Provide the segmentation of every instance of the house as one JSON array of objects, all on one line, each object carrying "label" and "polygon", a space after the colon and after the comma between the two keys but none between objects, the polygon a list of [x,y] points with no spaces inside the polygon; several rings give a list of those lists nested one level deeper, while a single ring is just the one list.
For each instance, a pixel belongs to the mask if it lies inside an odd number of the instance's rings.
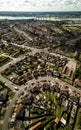
[{"label": "house", "polygon": [[51,70],[46,70],[47,75],[49,76],[53,76],[53,71]]},{"label": "house", "polygon": [[60,92],[60,88],[56,85],[54,85],[54,88],[55,92],[59,93]]},{"label": "house", "polygon": [[56,125],[58,125],[60,121],[59,118],[56,117],[54,121]]},{"label": "house", "polygon": [[44,91],[45,90],[49,90],[50,89],[50,85],[48,83],[44,83],[42,87]]},{"label": "house", "polygon": [[40,93],[40,91],[38,87],[33,87],[35,88],[31,89],[31,93],[37,94],[36,95]]},{"label": "house", "polygon": [[0,110],[3,104],[2,100],[1,102],[0,100]]},{"label": "house", "polygon": [[27,72],[24,74],[24,77],[27,77],[29,79],[33,79],[32,74],[33,73]]},{"label": "house", "polygon": [[8,68],[4,70],[3,73],[7,75],[12,71]]},{"label": "house", "polygon": [[34,70],[33,72],[33,76],[36,77],[40,76],[39,71],[38,70]]},{"label": "house", "polygon": [[66,120],[62,117],[61,117],[60,121],[62,124],[62,126],[65,126],[66,124]]},{"label": "house", "polygon": [[17,120],[23,120],[25,113],[25,109],[22,108],[17,114],[16,117]]},{"label": "house", "polygon": [[22,104],[27,105],[31,105],[34,99],[33,96],[29,95],[30,96],[27,95],[23,102],[22,103]]},{"label": "house", "polygon": [[73,105],[74,104],[77,105],[75,104],[79,105],[79,98],[74,96],[70,96],[69,99],[72,103],[73,101]]},{"label": "house", "polygon": [[57,76],[58,78],[60,75],[60,73],[56,71],[54,71],[53,75]]},{"label": "house", "polygon": [[65,98],[69,96],[69,94],[67,90],[65,91],[66,90],[61,90],[61,95],[65,97]]},{"label": "house", "polygon": [[56,97],[58,101],[60,98],[61,94],[59,93],[57,93],[57,97]]},{"label": "house", "polygon": [[77,105],[73,105],[72,112],[71,111],[71,116],[74,120],[75,119],[78,108],[78,106]]},{"label": "house", "polygon": [[40,100],[40,96],[38,94],[36,97],[37,100]]},{"label": "house", "polygon": [[32,127],[31,129],[34,130],[38,129],[42,124],[43,123],[39,122],[37,123],[33,126]]},{"label": "house", "polygon": [[45,76],[46,74],[46,70],[40,70],[40,74],[41,76]]},{"label": "house", "polygon": [[4,43],[0,42],[0,48],[3,49],[5,45]]},{"label": "house", "polygon": [[22,75],[18,77],[17,80],[19,82],[23,80],[24,80],[24,76]]},{"label": "house", "polygon": [[12,71],[16,70],[16,66],[15,65],[11,65],[9,66]]},{"label": "house", "polygon": [[69,101],[67,99],[64,103],[64,111],[66,112],[68,109],[69,105]]},{"label": "house", "polygon": [[76,87],[80,87],[81,89],[81,80],[77,79],[75,79],[74,83]]},{"label": "house", "polygon": [[71,60],[69,61],[68,62],[64,67],[63,70],[64,75],[65,74],[72,79],[73,77],[73,73],[75,72],[76,66],[77,65],[76,62],[75,62]]}]

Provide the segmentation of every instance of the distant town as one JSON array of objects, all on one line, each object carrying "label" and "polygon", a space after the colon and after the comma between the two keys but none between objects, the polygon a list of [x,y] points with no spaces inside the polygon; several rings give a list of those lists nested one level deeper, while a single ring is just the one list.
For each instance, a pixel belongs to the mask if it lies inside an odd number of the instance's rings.
[{"label": "distant town", "polygon": [[[48,15],[44,14],[39,15],[35,14],[35,19],[23,20],[0,20],[0,130],[81,130],[81,20],[69,20],[53,21],[49,19],[52,17],[56,17],[55,14],[50,14],[48,19]],[[71,15],[75,18],[81,18],[81,14],[80,14]],[[68,18],[72,18],[68,13],[67,16]],[[66,15],[62,14],[63,18],[66,18]]]}]

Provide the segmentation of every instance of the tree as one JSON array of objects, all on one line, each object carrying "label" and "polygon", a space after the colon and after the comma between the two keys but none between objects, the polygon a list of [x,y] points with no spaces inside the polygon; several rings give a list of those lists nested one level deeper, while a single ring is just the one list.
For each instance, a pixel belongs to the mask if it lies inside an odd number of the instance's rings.
[{"label": "tree", "polygon": [[76,60],[79,60],[80,55],[77,51],[77,53],[75,57]]},{"label": "tree", "polygon": [[79,69],[78,67],[74,73],[73,80],[77,78],[81,79],[81,71],[80,66]]}]

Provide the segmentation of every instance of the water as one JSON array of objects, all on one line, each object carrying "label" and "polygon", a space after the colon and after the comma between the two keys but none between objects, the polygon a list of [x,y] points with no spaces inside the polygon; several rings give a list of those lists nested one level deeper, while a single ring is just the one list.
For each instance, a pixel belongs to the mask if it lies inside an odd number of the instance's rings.
[{"label": "water", "polygon": [[13,20],[24,20],[28,19],[26,20],[30,19],[34,19],[34,17],[25,17],[21,16],[23,17],[19,17],[15,16],[17,17],[13,16],[0,16],[0,20],[6,20],[4,19]]},{"label": "water", "polygon": [[25,17],[27,16],[23,17],[24,16],[21,17],[17,16],[19,17],[15,16],[0,16],[0,20],[6,20],[4,19],[11,20],[26,20],[33,19],[38,20],[42,20],[46,21],[44,20],[50,21],[48,20],[53,21],[81,21],[81,18],[60,18],[56,17],[58,18],[52,17]]},{"label": "water", "polygon": [[49,17],[45,18],[47,17],[43,17],[39,18],[35,18],[35,19],[40,20],[46,20],[50,21],[48,20],[53,21],[81,21],[81,18],[57,18],[53,17],[47,18]]}]

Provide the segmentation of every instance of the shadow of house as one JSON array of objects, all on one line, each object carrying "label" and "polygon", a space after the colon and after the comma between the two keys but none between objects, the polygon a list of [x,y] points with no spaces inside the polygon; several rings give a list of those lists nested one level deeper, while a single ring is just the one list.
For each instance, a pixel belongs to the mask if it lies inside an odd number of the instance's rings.
[{"label": "shadow of house", "polygon": [[8,92],[6,91],[0,94],[0,101],[3,106],[4,102],[5,104],[8,99]]}]

